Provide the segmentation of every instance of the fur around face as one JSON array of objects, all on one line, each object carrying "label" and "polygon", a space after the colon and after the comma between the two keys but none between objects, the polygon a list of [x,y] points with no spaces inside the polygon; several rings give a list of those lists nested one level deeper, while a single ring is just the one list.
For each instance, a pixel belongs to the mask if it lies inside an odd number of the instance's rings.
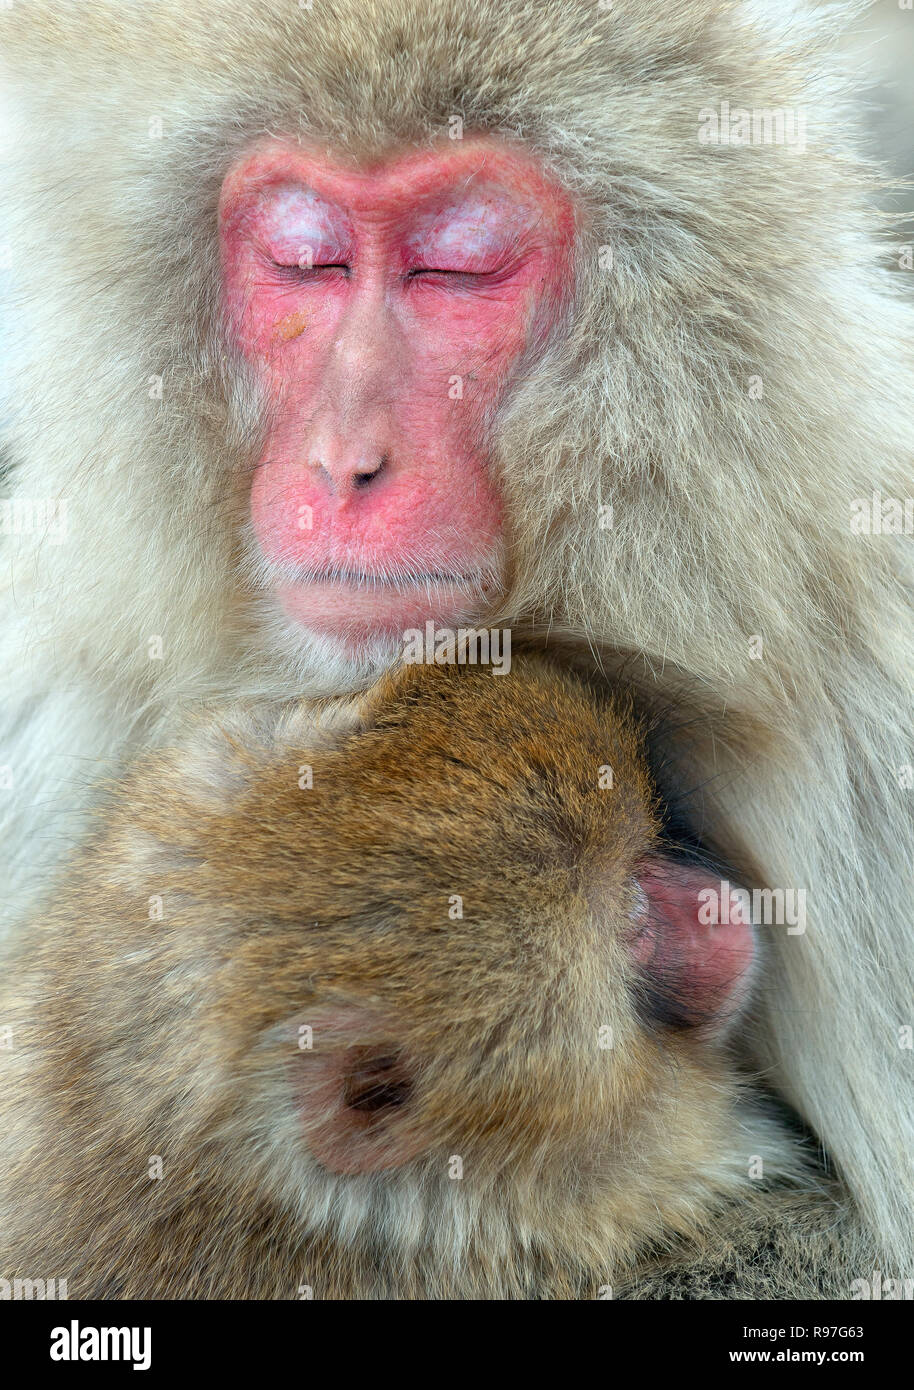
[{"label": "fur around face", "polygon": [[[597,1297],[603,1285],[662,1285],[663,1262],[728,1260],[725,1223],[741,1220],[759,1242],[758,1216],[802,1196],[811,1231],[829,1198],[789,1130],[739,1073],[717,1030],[667,1025],[649,1011],[630,944],[638,867],[658,848],[656,806],[637,727],[626,710],[537,660],[522,659],[508,680],[470,669],[407,669],[347,711],[235,712],[193,728],[176,750],[147,757],[116,790],[98,830],[4,958],[0,1016],[14,1030],[0,1086],[0,1272],[9,1280],[54,1270],[72,1297],[288,1297],[305,1282],[318,1297]],[[372,1054],[399,1069],[401,1092],[367,1112],[349,1088]],[[809,1247],[803,1285],[834,1294],[845,1268],[822,1241]],[[342,1058],[345,1144],[334,1158],[326,1137],[340,1123],[337,1058]],[[351,1159],[365,1141],[372,1167],[354,1172]],[[599,769],[613,767],[613,788],[600,788]],[[785,1256],[778,1297],[795,1272]],[[314,1034],[299,1048],[302,1021]]]},{"label": "fur around face", "polygon": [[[266,128],[358,154],[447,138],[452,119],[529,144],[575,195],[580,211],[572,319],[539,360],[528,362],[493,430],[492,454],[509,502],[515,582],[495,620],[532,621],[579,645],[702,715],[670,747],[701,784],[700,830],[755,883],[806,890],[809,926],[802,937],[773,931],[754,1055],[816,1131],[845,1176],[891,1270],[904,1275],[914,1259],[914,1074],[897,1040],[914,996],[910,933],[911,795],[898,781],[911,759],[911,573],[908,537],[851,533],[853,499],[912,494],[914,314],[873,236],[872,173],[861,158],[829,13],[697,0],[670,6],[618,0],[604,13],[591,0],[327,1],[314,12],[277,0],[239,8],[211,0],[142,8],[21,0],[3,19],[4,101],[10,120],[3,195],[19,305],[8,368],[17,406],[9,440],[22,498],[67,497],[70,535],[60,546],[35,533],[9,543],[9,614],[2,636],[9,755],[16,778],[5,837],[13,912],[43,883],[58,846],[74,834],[92,772],[115,770],[126,746],[169,732],[176,700],[196,691],[288,693],[364,684],[385,654],[357,669],[281,655],[260,626],[256,603],[238,578],[238,520],[262,422],[258,400],[221,336],[214,208],[229,165]],[[807,147],[701,145],[700,113],[727,100],[733,107],[805,110]],[[613,527],[600,526],[600,504],[613,505]],[[164,659],[148,659],[157,634]]]}]

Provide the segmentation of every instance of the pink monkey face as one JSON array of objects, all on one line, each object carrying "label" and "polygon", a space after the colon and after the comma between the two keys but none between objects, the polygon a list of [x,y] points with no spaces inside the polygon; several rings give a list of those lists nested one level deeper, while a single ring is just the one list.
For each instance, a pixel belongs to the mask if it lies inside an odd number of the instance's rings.
[{"label": "pink monkey face", "polygon": [[250,492],[251,522],[271,584],[286,614],[304,627],[358,643],[375,634],[390,635],[431,620],[446,624],[474,617],[503,586],[506,549],[501,503],[487,464],[486,442],[492,416],[524,351],[544,338],[557,319],[568,280],[575,214],[567,196],[543,175],[531,157],[482,137],[359,170],[276,140],[264,141],[228,174],[222,189],[220,221],[226,304],[231,333],[263,382],[270,406],[270,427]]}]

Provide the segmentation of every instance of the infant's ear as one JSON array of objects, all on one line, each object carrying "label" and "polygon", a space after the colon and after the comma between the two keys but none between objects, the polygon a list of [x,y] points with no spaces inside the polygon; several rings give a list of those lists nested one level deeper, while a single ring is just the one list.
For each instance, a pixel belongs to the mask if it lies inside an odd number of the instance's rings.
[{"label": "infant's ear", "polygon": [[644,1007],[653,1020],[675,1027],[705,1026],[710,1032],[723,1031],[749,998],[756,950],[754,931],[744,911],[744,896],[714,876],[710,870],[657,856],[644,863],[636,875],[637,895],[631,953],[638,966]]}]

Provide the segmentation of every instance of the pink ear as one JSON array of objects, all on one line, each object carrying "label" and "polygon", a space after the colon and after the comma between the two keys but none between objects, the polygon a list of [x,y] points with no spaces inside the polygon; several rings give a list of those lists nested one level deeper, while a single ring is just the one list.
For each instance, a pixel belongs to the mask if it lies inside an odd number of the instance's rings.
[{"label": "pink ear", "polygon": [[693,1026],[708,1022],[724,1023],[736,1013],[747,998],[755,952],[755,940],[751,924],[746,920],[742,895],[704,869],[666,859],[654,859],[643,866],[636,879],[643,895],[637,921],[637,934],[630,949],[641,968],[647,1001],[656,1016],[668,1023]]},{"label": "pink ear", "polygon": [[401,1167],[425,1147],[424,1136],[411,1124],[412,1070],[395,1040],[396,1030],[359,1006],[317,1009],[308,1020],[313,1032],[313,1047],[291,1059],[293,1096],[299,1113],[306,1142],[313,1157],[328,1170],[342,1174],[357,1174]]}]

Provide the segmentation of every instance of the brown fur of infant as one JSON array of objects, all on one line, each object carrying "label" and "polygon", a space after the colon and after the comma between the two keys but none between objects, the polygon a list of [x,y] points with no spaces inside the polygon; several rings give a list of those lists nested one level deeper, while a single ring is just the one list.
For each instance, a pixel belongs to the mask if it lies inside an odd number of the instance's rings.
[{"label": "brown fur of infant", "polygon": [[505,677],[472,668],[407,668],[349,703],[206,716],[176,748],[148,756],[114,789],[94,835],[66,869],[42,917],[25,924],[1,961],[0,1024],[13,1030],[0,1058],[0,1277],[66,1277],[70,1297],[231,1298],[347,1298],[845,1297],[865,1265],[840,1193],[809,1167],[792,1129],[739,1071],[732,1052],[758,962],[749,927],[699,927],[695,895],[719,881],[709,869],[669,853],[639,725],[626,704],[528,654]]}]

